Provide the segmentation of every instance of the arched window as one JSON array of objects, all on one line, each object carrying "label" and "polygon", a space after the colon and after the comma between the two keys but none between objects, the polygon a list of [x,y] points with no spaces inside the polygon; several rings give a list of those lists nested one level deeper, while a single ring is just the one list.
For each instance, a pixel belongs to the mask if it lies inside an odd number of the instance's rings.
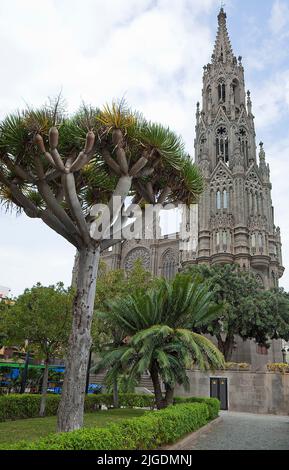
[{"label": "arched window", "polygon": [[248,152],[249,154],[248,147],[248,137],[247,132],[245,128],[241,128],[239,131],[239,139],[241,150],[241,154],[245,159],[245,160],[248,165],[248,156],[249,158]]},{"label": "arched window", "polygon": [[218,86],[218,93],[219,101],[224,102],[226,101],[226,86],[224,82],[220,82]]},{"label": "arched window", "polygon": [[219,189],[217,192],[216,200],[217,210],[220,210],[221,208],[221,193]]},{"label": "arched window", "polygon": [[251,242],[252,248],[256,248],[256,235],[254,234],[252,234],[251,238]]},{"label": "arched window", "polygon": [[240,105],[240,88],[239,83],[237,79],[234,79],[232,83],[234,98],[234,102],[237,107],[241,106]]},{"label": "arched window", "polygon": [[224,209],[228,209],[228,193],[225,189],[223,192],[223,207]]},{"label": "arched window", "polygon": [[216,155],[217,159],[223,159],[224,162],[227,163],[229,162],[229,153],[228,138],[228,134],[227,129],[223,126],[221,126],[217,128],[216,133]]},{"label": "arched window", "polygon": [[258,238],[258,242],[259,248],[263,248],[263,237],[261,233],[259,233]]},{"label": "arched window", "polygon": [[227,231],[224,230],[223,233],[223,251],[227,251],[228,239]]},{"label": "arched window", "polygon": [[169,249],[165,253],[162,258],[162,276],[168,280],[169,280],[173,279],[176,274],[177,268],[176,258],[175,254],[173,250]]},{"label": "arched window", "polygon": [[218,250],[220,246],[220,232],[218,232],[220,231],[216,232],[216,246]]}]

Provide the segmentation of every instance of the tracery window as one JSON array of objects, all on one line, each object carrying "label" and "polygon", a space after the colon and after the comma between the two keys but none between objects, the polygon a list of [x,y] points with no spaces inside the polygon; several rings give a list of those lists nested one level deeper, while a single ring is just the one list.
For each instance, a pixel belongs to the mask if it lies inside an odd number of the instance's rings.
[{"label": "tracery window", "polygon": [[249,154],[248,149],[248,137],[247,132],[245,128],[241,128],[239,131],[239,139],[241,150],[241,155],[243,155],[247,164],[248,164],[248,158]]},{"label": "tracery window", "polygon": [[234,98],[234,102],[237,107],[240,106],[240,88],[239,83],[237,79],[234,79],[232,83]]},{"label": "tracery window", "polygon": [[216,133],[216,153],[217,159],[222,158],[225,163],[229,163],[229,154],[228,137],[228,133],[227,129],[223,126],[221,126],[217,128]]},{"label": "tracery window", "polygon": [[220,210],[221,208],[221,193],[219,189],[217,192],[216,200],[217,206],[217,210]]},{"label": "tracery window", "polygon": [[226,86],[224,82],[220,82],[222,83],[219,83],[218,88],[218,93],[219,101],[225,102],[226,100]]},{"label": "tracery window", "polygon": [[162,258],[162,276],[167,279],[169,280],[173,279],[176,274],[177,270],[177,265],[175,252],[173,250],[169,249],[165,253]]},{"label": "tracery window", "polygon": [[223,207],[224,209],[228,209],[228,193],[225,189],[223,192]]}]

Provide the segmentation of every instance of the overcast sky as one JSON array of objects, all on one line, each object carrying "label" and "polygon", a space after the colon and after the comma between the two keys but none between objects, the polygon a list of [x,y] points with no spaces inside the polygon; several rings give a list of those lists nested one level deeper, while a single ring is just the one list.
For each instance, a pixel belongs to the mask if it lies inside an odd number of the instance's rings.
[{"label": "overcast sky", "polygon": [[[71,112],[77,109],[82,101],[99,106],[116,98],[125,97],[132,108],[142,111],[147,118],[168,125],[184,137],[188,152],[193,155],[195,116],[195,104],[201,97],[203,66],[210,61],[215,39],[220,1],[213,0],[0,0],[0,117],[28,104],[36,106],[62,91]],[[282,229],[284,265],[289,265],[288,169],[289,147],[289,1],[284,0],[227,0],[228,27],[235,55],[242,55],[245,68],[247,88],[251,90],[258,142],[264,141],[268,161],[271,166],[276,223]],[[13,296],[39,281],[47,285],[59,281],[70,282],[75,249],[40,222],[25,217],[6,214],[2,211],[0,215],[0,285],[10,286]],[[289,272],[280,282],[289,291]]]}]

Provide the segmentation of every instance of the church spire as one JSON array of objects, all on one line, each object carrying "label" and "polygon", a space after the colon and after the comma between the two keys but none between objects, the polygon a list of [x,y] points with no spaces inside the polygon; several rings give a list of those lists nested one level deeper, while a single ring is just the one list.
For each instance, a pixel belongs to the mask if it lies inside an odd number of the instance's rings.
[{"label": "church spire", "polygon": [[229,61],[234,61],[234,56],[227,28],[226,20],[227,16],[222,6],[220,12],[218,16],[218,29],[217,36],[214,49],[214,52],[212,56],[212,62],[215,63],[222,62],[220,63],[225,63]]}]

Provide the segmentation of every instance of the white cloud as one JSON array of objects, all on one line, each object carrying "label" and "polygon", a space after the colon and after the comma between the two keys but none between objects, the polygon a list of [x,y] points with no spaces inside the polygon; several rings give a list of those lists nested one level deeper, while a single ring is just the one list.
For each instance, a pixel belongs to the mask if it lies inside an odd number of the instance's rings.
[{"label": "white cloud", "polygon": [[[283,246],[283,265],[288,268],[289,264],[289,229],[288,206],[289,191],[287,178],[284,178],[284,172],[286,173],[288,167],[289,145],[289,137],[280,140],[276,139],[267,147],[267,159],[270,165],[271,171],[271,180],[273,184],[273,188],[272,192],[273,198],[273,203],[275,210],[275,223],[281,227],[281,234]],[[288,291],[289,287],[289,273],[287,268],[284,275],[280,281],[280,285],[285,287]]]},{"label": "white cloud", "polygon": [[253,107],[253,112],[256,118],[256,126],[259,131],[265,130],[283,118],[288,114],[289,106],[289,70],[281,73],[277,72],[272,76],[260,83],[258,81],[250,83],[250,88],[252,93]]},{"label": "white cloud", "polygon": [[[185,137],[188,151],[193,152],[195,102],[200,98],[202,69],[211,54],[215,31],[210,30],[206,18],[211,9],[220,3],[215,0],[104,0],[24,0],[0,0],[0,62],[1,116],[29,103],[35,106],[40,105],[50,96],[56,95],[61,88],[71,111],[77,109],[82,100],[100,106],[111,99],[125,96],[131,106],[143,112],[148,118],[169,125]],[[70,282],[74,250],[46,227],[24,217],[16,218],[0,215],[0,283],[10,286],[15,294],[39,280],[47,284],[63,279],[66,283]]]},{"label": "white cloud", "polygon": [[[41,0],[0,0],[0,64],[1,116],[23,106],[27,102],[36,106],[46,101],[48,96],[56,95],[62,89],[71,111],[75,110],[83,100],[99,106],[113,98],[125,96],[131,106],[143,112],[148,118],[169,125],[184,137],[188,151],[193,154],[195,103],[201,98],[202,68],[210,59],[215,37],[215,29],[209,26],[209,13],[217,12],[219,0]],[[40,223],[26,219],[0,215],[0,284],[10,286],[16,294],[39,280],[46,284],[63,280],[68,284],[71,278],[74,250],[58,236]],[[289,97],[289,73],[280,71],[272,66],[288,50],[284,47],[273,49],[280,37],[284,40],[286,35],[284,2],[274,2],[270,23],[272,36],[267,38],[267,32],[260,31],[262,44],[248,50],[247,65],[275,72],[261,82],[252,80],[251,87],[257,132],[262,131],[264,140],[270,140],[270,125],[274,124],[288,113]],[[283,148],[272,145],[267,154],[272,157],[272,174],[277,224],[281,223],[284,241],[285,260],[288,261],[289,243],[284,200],[288,199],[284,174],[276,165],[286,165],[285,155],[289,147],[284,139]],[[289,289],[288,276],[283,279]],[[233,45],[235,36],[231,33]]]},{"label": "white cloud", "polygon": [[289,10],[288,3],[284,1],[278,0],[276,0],[273,6],[269,23],[271,31],[276,35],[282,33],[288,24],[289,20]]}]

